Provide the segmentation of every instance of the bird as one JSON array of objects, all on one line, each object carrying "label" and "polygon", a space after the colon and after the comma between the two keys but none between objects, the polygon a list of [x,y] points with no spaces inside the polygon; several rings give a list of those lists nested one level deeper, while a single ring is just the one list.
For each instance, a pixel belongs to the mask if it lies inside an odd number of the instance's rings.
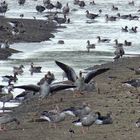
[{"label": "bird", "polygon": [[121,31],[124,32],[128,32],[128,26],[123,27],[125,28],[122,27]]},{"label": "bird", "polygon": [[0,115],[0,131],[6,130],[5,125],[9,123],[14,122],[18,125],[20,124],[20,121],[16,118],[8,114],[4,114]]},{"label": "bird", "polygon": [[37,5],[36,8],[37,12],[42,13],[45,9],[45,7],[41,5]]},{"label": "bird", "polygon": [[129,80],[121,83],[123,84],[127,85],[126,86],[138,88],[140,87],[140,79],[138,78],[136,79]]},{"label": "bird", "polygon": [[0,13],[4,13],[4,16],[5,14],[8,9],[8,3],[7,5],[6,1],[4,1],[0,3]]},{"label": "bird", "polygon": [[0,100],[2,103],[3,101],[3,109],[2,107],[4,113],[5,103],[13,99],[14,95],[13,97],[13,93],[10,92],[13,91],[13,84],[12,84],[7,87],[8,89],[8,94],[1,97]]},{"label": "bird", "polygon": [[59,9],[63,8],[62,7],[62,5],[58,0],[55,5],[56,10]]},{"label": "bird", "polygon": [[122,15],[119,13],[117,13],[118,18],[124,19],[128,19],[130,16],[130,14],[126,15]]},{"label": "bird", "polygon": [[16,82],[18,80],[17,75],[18,75],[16,71],[14,74],[14,76],[10,75],[8,75],[2,76],[3,81],[2,79],[3,82],[8,82],[10,84],[12,82]]},{"label": "bird", "polygon": [[58,123],[64,121],[66,116],[65,112],[60,112],[56,110],[55,112],[43,111],[41,114],[40,119],[42,119],[54,124],[55,129],[56,127],[56,123]]},{"label": "bird", "polygon": [[115,52],[114,50],[115,57],[112,59],[117,60],[122,57],[125,53],[124,49],[122,48],[124,47],[118,46],[117,45]]},{"label": "bird", "polygon": [[25,67],[21,64],[19,67],[15,66],[13,68],[13,73],[17,73],[19,75],[23,74],[23,72],[24,72],[22,68],[23,68]]},{"label": "bird", "polygon": [[106,116],[102,116],[100,112],[95,112],[95,115],[96,113],[98,117],[97,118],[95,122],[95,124],[101,125],[102,124],[112,124],[113,122],[112,117],[111,119],[111,114],[113,113],[109,112],[108,112]]},{"label": "bird", "polygon": [[137,29],[138,27],[136,25],[134,28],[133,26],[130,30],[129,28],[129,33],[137,33]]},{"label": "bird", "polygon": [[40,73],[41,72],[41,68],[43,67],[39,66],[34,66],[34,64],[35,63],[31,62],[29,71],[30,71],[32,76],[33,73]]},{"label": "bird", "polygon": [[64,15],[68,14],[70,11],[70,9],[68,4],[67,2],[66,6],[64,6],[62,10]]},{"label": "bird", "polygon": [[57,83],[49,84],[47,80],[45,80],[44,83],[43,83],[40,85],[35,85],[31,84],[27,85],[14,86],[14,88],[20,88],[26,90],[35,91],[33,92],[37,92],[41,93],[39,95],[41,96],[39,96],[41,99],[46,98],[50,95],[52,95],[57,91],[66,89],[71,88],[75,88],[75,87],[74,85],[66,84]]},{"label": "bird", "polygon": [[118,40],[116,39],[113,41],[115,42],[115,46],[118,47],[122,47],[123,45],[123,43],[118,43]]},{"label": "bird", "polygon": [[136,122],[135,124],[137,128],[140,128],[140,117]]},{"label": "bird", "polygon": [[128,5],[134,6],[135,4],[133,0],[129,2],[128,1]]},{"label": "bird", "polygon": [[85,133],[84,127],[88,127],[88,130],[90,126],[95,123],[96,119],[97,119],[97,115],[93,112],[89,113],[91,114],[86,115],[83,117],[77,120],[72,122],[75,126],[82,126],[82,132]]},{"label": "bird", "polygon": [[55,6],[51,3],[50,3],[46,5],[45,4],[45,8],[49,10],[50,10],[51,13],[51,11]]},{"label": "bird", "polygon": [[77,76],[73,68],[61,62],[55,60],[55,63],[66,73],[68,80],[74,83],[74,85],[78,88],[76,88],[78,91],[79,93],[79,90],[81,95],[81,91],[93,91],[94,88],[95,90],[95,83],[91,82],[90,82],[92,78],[109,70],[109,68],[101,68],[95,69],[87,73],[85,77],[82,77],[82,75],[81,70],[79,73],[80,77]]},{"label": "bird", "polygon": [[81,8],[85,6],[86,6],[85,2],[83,1],[79,1],[78,4]]},{"label": "bird", "polygon": [[113,5],[112,4],[112,9],[110,10],[117,11],[118,11],[118,7],[116,7]]},{"label": "bird", "polygon": [[25,4],[25,0],[18,0],[18,4],[20,5],[24,5]]},{"label": "bird", "polygon": [[110,42],[110,39],[101,39],[100,35],[99,37],[98,35],[97,37],[99,44],[101,42],[105,42],[106,43]]},{"label": "bird", "polygon": [[82,107],[71,107],[63,110],[63,112],[65,112],[67,114],[72,116],[81,118],[82,117],[89,114],[91,111],[90,105],[87,103],[83,102],[82,105]]},{"label": "bird", "polygon": [[95,49],[96,44],[95,46],[95,44],[90,44],[90,42],[91,41],[87,40],[87,46],[86,47],[88,52],[90,52],[90,49]]},{"label": "bird", "polygon": [[107,14],[105,15],[106,19],[106,22],[111,21],[116,21],[117,17],[113,16],[108,17],[110,16]]},{"label": "bird", "polygon": [[128,42],[126,39],[124,42],[124,46],[132,46],[132,42]]},{"label": "bird", "polygon": [[90,13],[87,9],[86,12],[86,17],[90,19],[94,19],[100,15],[96,14]]},{"label": "bird", "polygon": [[54,20],[59,24],[60,27],[62,25],[60,24],[66,23],[67,19],[66,15],[64,15],[64,18],[60,17],[54,16]]}]

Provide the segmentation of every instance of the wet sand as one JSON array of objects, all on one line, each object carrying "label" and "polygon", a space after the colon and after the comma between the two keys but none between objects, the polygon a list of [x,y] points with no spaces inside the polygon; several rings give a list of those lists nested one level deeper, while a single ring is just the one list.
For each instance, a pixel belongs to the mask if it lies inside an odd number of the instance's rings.
[{"label": "wet sand", "polygon": [[[134,78],[139,78],[139,75],[135,75],[135,73],[126,67],[131,67],[138,68],[140,65],[140,57],[136,57],[134,58],[127,58],[119,59],[118,61],[96,66],[97,67],[109,67],[110,69],[109,71],[94,78],[100,91],[101,92],[86,93],[79,97],[73,97],[73,92],[68,90],[59,92],[52,96],[48,97],[49,98],[42,101],[36,99],[32,99],[25,102],[13,111],[13,114],[17,116],[17,117],[21,122],[20,128],[16,128],[15,124],[13,123],[7,125],[8,130],[0,133],[0,140],[32,140],[30,139],[37,140],[67,140],[71,139],[76,140],[95,140],[93,139],[102,140],[140,140],[140,132],[139,134],[140,129],[135,126],[135,122],[140,116],[140,104],[138,99],[140,94],[135,88],[129,88],[120,83]],[[83,101],[88,102],[93,110],[94,111],[99,111],[105,115],[108,111],[112,111],[113,124],[105,125],[97,125],[93,124],[90,129],[85,132],[85,134],[81,133],[81,127],[74,126],[71,122],[78,118],[66,116],[66,120],[58,124],[56,129],[50,126],[48,122],[35,122],[34,120],[38,119],[41,112],[45,110],[50,110],[57,104],[60,108],[62,110],[68,107],[75,106],[80,106]],[[76,133],[71,136],[68,129],[72,128]]]}]

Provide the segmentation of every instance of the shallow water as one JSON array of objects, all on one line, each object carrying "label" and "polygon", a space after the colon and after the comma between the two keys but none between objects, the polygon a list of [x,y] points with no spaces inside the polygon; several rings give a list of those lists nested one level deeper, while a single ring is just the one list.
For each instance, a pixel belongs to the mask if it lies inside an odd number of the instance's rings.
[{"label": "shallow water", "polygon": [[[64,3],[68,2],[71,9],[77,8],[77,11],[71,11],[68,16],[71,20],[71,24],[64,24],[68,28],[59,29],[60,32],[54,33],[56,38],[52,38],[51,41],[46,41],[38,43],[16,43],[11,45],[11,49],[12,48],[22,51],[24,53],[20,53],[12,55],[9,60],[5,61],[0,61],[0,76],[7,74],[12,74],[12,67],[22,64],[25,66],[24,73],[21,77],[20,75],[17,83],[18,85],[35,83],[39,81],[47,71],[52,71],[55,75],[57,80],[62,80],[62,72],[60,68],[54,63],[54,60],[58,60],[70,65],[75,69],[78,74],[79,70],[92,66],[96,64],[101,64],[106,62],[113,61],[114,53],[114,39],[118,39],[120,43],[125,41],[123,40],[132,41],[133,43],[132,47],[124,47],[126,54],[125,56],[134,56],[140,54],[140,38],[139,40],[140,32],[140,23],[138,20],[134,20],[130,21],[121,19],[114,22],[110,22],[106,23],[104,15],[107,14],[112,15],[116,15],[118,12],[111,11],[111,7],[113,3],[118,6],[120,14],[126,14],[131,13],[136,15],[140,15],[137,11],[139,8],[140,2],[139,0],[135,0],[136,5],[132,6],[128,5],[128,1],[124,0],[106,0],[94,1],[98,4],[94,5],[89,5],[89,0],[85,0],[87,5],[83,8],[79,8],[77,5],[73,5],[73,0],[59,0]],[[42,0],[35,1],[33,0],[26,0],[25,6],[19,6],[16,0],[12,1],[10,0],[6,0],[9,4],[9,9],[7,13],[6,12],[6,17],[19,17],[20,13],[24,13],[24,18],[33,18],[34,15],[38,19],[46,19],[43,17],[46,13],[41,14],[38,14],[35,9],[36,4],[42,4]],[[85,11],[88,10],[91,12],[98,13],[98,9],[102,9],[103,13],[92,23],[86,23],[87,21],[91,22],[85,15]],[[34,65],[42,66],[42,73],[38,73],[31,76],[29,71],[30,65],[32,61],[36,64]],[[133,26],[138,26],[138,33],[134,34],[130,33],[122,33],[120,28],[127,25],[130,29]],[[87,39],[91,41],[91,43],[96,43],[96,48],[89,53],[87,53],[86,46]],[[97,43],[97,36],[99,35],[104,38],[112,39],[110,43]],[[58,39],[63,39],[65,43],[64,45],[57,44]]]}]

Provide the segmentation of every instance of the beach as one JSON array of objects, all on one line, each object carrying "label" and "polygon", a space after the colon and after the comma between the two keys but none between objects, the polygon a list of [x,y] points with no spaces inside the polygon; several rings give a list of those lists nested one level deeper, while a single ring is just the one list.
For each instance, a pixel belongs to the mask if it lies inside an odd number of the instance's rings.
[{"label": "beach", "polygon": [[[137,75],[127,67],[137,68],[140,66],[139,57],[123,58],[117,61],[95,66],[95,68],[99,68],[106,67],[110,68],[110,70],[94,78],[96,82],[100,92],[85,93],[85,94],[78,97],[73,97],[73,92],[68,90],[58,92],[52,96],[50,96],[46,99],[40,100],[33,98],[25,102],[17,108],[13,109],[13,113],[21,122],[21,123],[18,129],[15,124],[8,124],[8,131],[1,132],[0,139],[3,140],[29,140],[31,139],[36,140],[40,139],[41,140],[56,140],[60,139],[62,140],[71,139],[78,140],[83,139],[90,140],[94,139],[103,140],[126,140],[124,139],[133,140],[139,140],[140,137],[139,130],[135,125],[135,123],[140,116],[139,105],[139,98],[140,94],[135,88],[131,87],[123,86],[122,82],[136,78],[139,78],[139,75]],[[99,111],[104,115],[111,110],[112,114],[113,122],[114,123],[106,125],[98,125],[94,124],[87,130],[86,130],[84,134],[81,131],[81,127],[75,126],[71,123],[78,118],[72,117],[66,117],[65,121],[58,123],[56,128],[50,126],[48,122],[36,122],[35,120],[39,119],[41,111],[49,110],[53,109],[55,105],[59,106],[61,110],[68,108],[72,106],[81,106],[82,102],[88,102],[93,111]],[[72,136],[69,132],[70,127],[75,132]]]}]

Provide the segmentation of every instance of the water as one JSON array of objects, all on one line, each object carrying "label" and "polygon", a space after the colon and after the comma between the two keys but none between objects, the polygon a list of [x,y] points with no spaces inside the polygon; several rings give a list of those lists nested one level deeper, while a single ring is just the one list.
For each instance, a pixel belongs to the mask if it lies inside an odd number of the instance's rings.
[{"label": "water", "polygon": [[[4,61],[0,61],[0,76],[7,74],[12,73],[12,66],[18,66],[22,63],[25,67],[23,76],[19,76],[19,79],[16,85],[27,84],[34,84],[39,81],[40,77],[41,79],[47,71],[51,71],[54,73],[57,80],[62,80],[62,71],[54,62],[54,60],[58,60],[70,65],[74,68],[77,73],[81,70],[94,65],[99,64],[105,63],[113,60],[114,54],[114,39],[118,39],[120,43],[126,40],[133,42],[132,47],[124,47],[127,56],[134,56],[140,53],[140,42],[139,38],[140,34],[140,28],[138,28],[138,33],[134,34],[130,33],[122,33],[121,28],[127,25],[130,29],[132,26],[136,26],[140,27],[140,22],[137,20],[133,20],[131,21],[122,19],[114,22],[110,22],[106,23],[104,15],[107,14],[111,15],[115,15],[119,12],[111,11],[112,4],[118,6],[120,14],[126,14],[131,13],[136,15],[140,15],[137,11],[139,8],[140,2],[139,0],[135,0],[135,6],[128,6],[128,1],[124,0],[106,0],[94,1],[98,4],[94,5],[89,5],[89,0],[86,0],[86,5],[84,8],[80,8],[76,5],[73,5],[73,0],[59,0],[65,4],[68,2],[71,9],[77,8],[77,11],[71,11],[68,16],[71,20],[71,24],[63,24],[68,28],[59,29],[60,32],[55,33],[55,38],[52,38],[51,41],[46,41],[38,43],[15,43],[11,45],[11,49],[12,48],[22,51],[22,53],[15,54],[11,56],[9,60]],[[42,4],[42,0],[35,1],[33,0],[26,0],[25,6],[20,6],[17,4],[17,0],[6,0],[9,4],[9,9],[6,14],[6,17],[19,17],[20,13],[24,13],[24,18],[33,18],[34,15],[38,19],[46,19],[43,17],[46,13],[40,14],[36,13],[35,6],[38,4]],[[102,9],[103,13],[91,24],[85,23],[90,20],[86,18],[85,13],[86,10],[90,10],[89,11],[97,14],[99,9]],[[34,74],[32,77],[29,72],[30,64],[33,61],[35,65],[42,66],[42,73]],[[87,54],[86,45],[87,40],[91,40],[91,43],[96,43],[96,49],[91,51],[91,52]],[[97,35],[102,37],[111,39],[111,43],[97,43]],[[57,41],[61,39],[66,43],[62,45],[57,44]]]}]

